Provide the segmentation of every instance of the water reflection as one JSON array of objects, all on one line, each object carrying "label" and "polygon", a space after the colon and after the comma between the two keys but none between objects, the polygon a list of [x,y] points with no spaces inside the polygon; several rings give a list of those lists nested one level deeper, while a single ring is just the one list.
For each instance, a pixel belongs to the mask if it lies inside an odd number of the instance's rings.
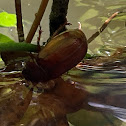
[{"label": "water reflection", "polygon": [[[18,122],[17,126],[18,125],[27,125],[31,126],[31,124],[35,125],[40,124],[46,125],[48,123],[53,125],[57,125],[56,122],[58,119],[58,124],[64,122],[64,125],[68,125],[66,118],[66,113],[68,119],[73,125],[78,126],[85,126],[83,125],[92,126],[117,126],[126,125],[126,124],[121,122],[126,120],[125,110],[126,112],[126,79],[125,54],[123,57],[111,60],[112,59],[105,59],[103,62],[87,61],[94,64],[84,64],[68,72],[64,77],[65,81],[68,81],[63,83],[63,80],[60,80],[59,87],[51,92],[46,92],[45,94],[33,92],[29,91],[29,88],[25,87],[24,83],[20,82],[21,78],[21,73],[2,73],[0,76],[0,92],[1,100],[0,105],[2,109],[0,109],[0,123],[4,122],[6,126],[8,121],[10,126],[16,122]],[[74,2],[70,0],[68,15],[68,21],[73,24],[70,28],[77,28],[78,26],[77,22],[80,21],[82,24],[83,28],[82,28],[88,38],[99,28],[109,14],[109,16],[118,10],[123,10],[126,6],[126,0],[115,0],[114,2],[111,0],[74,0]],[[109,56],[115,51],[117,47],[121,47],[125,46],[125,42],[126,38],[125,33],[126,32],[124,22],[125,24],[125,18],[122,20],[116,20],[111,22],[111,23],[104,33],[103,33],[93,42],[89,46],[89,50],[90,52]],[[28,15],[33,9],[35,13],[37,9],[34,5],[34,0],[32,2],[28,0],[26,1],[22,1],[24,6],[23,9],[28,13],[24,13],[24,19],[32,22],[34,15]],[[2,28],[1,31],[7,30],[6,34],[12,37],[15,37],[16,29],[12,28],[8,29]],[[42,23],[45,34],[47,34],[48,30],[47,25],[48,27],[47,15]],[[13,12],[12,11],[13,6],[10,6],[10,11],[8,7],[6,10],[7,3],[8,4],[7,0],[2,2],[6,5],[2,9]],[[28,33],[31,23],[27,23],[23,24],[26,26],[25,32]],[[43,35],[42,41],[46,40],[49,36]],[[63,87],[60,85],[66,83],[68,83]],[[48,8],[46,14],[50,14],[49,13]],[[9,112],[11,112],[12,117],[11,117]],[[17,102],[19,106],[16,107]],[[21,114],[18,109],[22,111]],[[11,121],[15,118],[14,122]],[[28,8],[29,11],[27,11],[27,6]],[[122,120],[123,121],[119,121],[118,119]],[[22,120],[19,122],[20,118]],[[21,105],[23,106],[21,109]],[[44,119],[44,123],[42,119]],[[35,6],[38,7],[38,5]],[[73,114],[70,113],[73,112]]]},{"label": "water reflection", "polygon": [[[3,124],[4,116],[10,115],[9,112],[13,110],[12,117],[15,118],[15,123],[19,124],[19,119],[21,124],[23,124],[27,126],[31,126],[31,124],[35,124],[33,126],[37,124],[45,125],[49,123],[53,126],[60,126],[62,122],[66,126],[68,125],[66,118],[66,114],[68,114],[67,118],[73,125],[78,126],[82,126],[88,124],[92,126],[106,126],[108,125],[113,126],[117,126],[115,125],[121,126],[121,121],[125,122],[126,117],[125,113],[126,109],[126,103],[125,99],[126,95],[126,82],[125,73],[121,73],[121,70],[117,70],[113,72],[112,69],[109,71],[100,66],[98,70],[98,66],[91,70],[89,66],[90,72],[83,69],[86,65],[80,67],[82,70],[75,68],[70,71],[65,75],[63,76],[64,80],[60,78],[53,80],[56,85],[54,89],[41,93],[37,93],[30,89],[25,86],[24,82],[21,81],[21,76],[20,72],[11,72],[1,73],[0,94],[1,107],[6,107],[6,112],[4,108],[4,110],[0,110],[2,113],[0,114],[1,124]],[[14,122],[10,121],[11,119],[6,118],[6,124],[4,121],[5,125],[7,124],[14,124]],[[19,106],[15,107],[11,107],[16,105],[19,102]],[[10,106],[8,106],[8,99],[10,102]],[[23,110],[21,114],[20,112],[21,108]],[[18,114],[18,118],[14,116]],[[96,118],[96,114],[97,116],[99,118]],[[86,69],[88,70],[88,66]],[[22,117],[24,114],[24,118]],[[95,121],[95,125],[93,124]],[[112,117],[115,116],[116,118]],[[90,122],[89,119],[87,119],[90,118]]]},{"label": "water reflection", "polygon": [[[93,107],[95,109],[84,107],[85,110],[90,110],[88,112],[81,110],[78,112],[74,114],[68,116],[70,121],[77,125],[77,122],[76,122],[71,119],[73,119],[77,121],[78,118],[81,118],[81,121],[79,122],[80,126],[81,126],[86,123],[92,125],[90,126],[94,126],[93,122],[96,123],[96,126],[104,125],[104,126],[108,125],[104,122],[104,120],[108,120],[106,118],[102,119],[102,124],[95,116],[95,114],[97,115],[97,113],[95,113],[89,112],[92,111],[102,112],[100,113],[102,114],[97,117],[101,118],[105,113],[107,117],[110,121],[108,121],[108,123],[110,126],[112,121],[113,123],[112,125],[116,126],[117,125],[122,125],[117,121],[121,120],[125,122],[126,117],[125,113],[126,109],[126,103],[125,99],[126,95],[126,80],[125,75],[124,73],[107,71],[102,70],[98,71],[96,70],[86,71],[84,70],[83,72],[78,70],[72,70],[74,71],[70,71],[66,77],[65,75],[65,78],[71,78],[74,82],[75,83],[81,83],[86,91],[90,92],[90,94],[88,97],[88,104]],[[88,114],[88,118],[87,117],[83,122],[83,118],[79,116],[82,115],[85,119],[85,115],[87,112]],[[92,123],[87,119],[89,118],[93,116],[92,121]],[[112,115],[118,118],[119,120],[114,119],[112,116]],[[94,117],[95,121],[93,119]],[[68,76],[69,75],[70,73],[70,76]],[[81,75],[81,79],[80,77]]]}]

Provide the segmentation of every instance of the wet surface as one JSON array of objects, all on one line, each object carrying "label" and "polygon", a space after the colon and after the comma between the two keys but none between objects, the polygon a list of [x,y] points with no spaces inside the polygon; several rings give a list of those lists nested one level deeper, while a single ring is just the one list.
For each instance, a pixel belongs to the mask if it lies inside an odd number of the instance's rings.
[{"label": "wet surface", "polygon": [[[28,82],[25,82],[22,76],[21,71],[0,72],[0,126],[37,126],[41,125],[46,126],[46,125],[57,126],[85,126],[83,125],[92,126],[126,126],[126,83],[125,47],[124,49],[126,37],[125,20],[125,15],[124,18],[115,19],[101,35],[89,45],[89,52],[94,54],[103,55],[106,57],[99,57],[95,59],[86,60],[78,65],[67,73],[62,76],[63,79],[59,78],[51,81],[55,82],[55,86],[52,90],[48,91],[40,90],[38,94],[36,87]],[[126,9],[126,0],[115,0],[113,4],[113,0],[91,0],[87,1],[73,0],[75,1],[70,1],[68,13],[68,21],[73,25],[67,28],[77,28],[78,26],[77,22],[80,21],[82,24],[82,28],[88,38],[102,25],[106,18],[116,11]],[[39,3],[36,3],[36,1],[28,1],[23,1],[23,16],[24,20],[25,32],[27,34],[34,18],[33,13],[36,13]],[[42,22],[42,26],[44,30],[43,37],[41,40],[42,42],[47,40],[48,36],[48,17],[50,10],[51,2],[50,2],[44,18]],[[11,13],[15,13],[13,3],[7,0],[3,1],[0,1],[1,9]],[[16,28],[0,28],[1,32],[4,33],[17,41]],[[0,69],[4,68],[3,62],[0,62]],[[37,36],[36,34],[34,41],[36,40]],[[117,50],[116,53],[112,54]],[[113,55],[110,57],[108,56]]]},{"label": "wet surface", "polygon": [[[89,125],[94,126],[93,122],[97,126],[103,125],[104,126],[118,126],[125,125],[126,117],[126,101],[125,99],[126,95],[126,91],[125,64],[119,66],[119,67],[123,66],[123,68],[110,68],[110,65],[108,68],[101,65],[99,67],[98,63],[94,65],[90,64],[91,62],[85,60],[85,63],[80,63],[74,68],[67,73],[62,76],[62,78],[58,78],[52,81],[55,83],[55,87],[49,90],[45,90],[41,92],[37,92],[35,88],[37,85],[34,86],[28,82],[24,80],[20,71],[16,72],[17,71],[5,72],[1,72],[0,77],[0,107],[1,105],[0,114],[0,125],[8,126],[15,125],[19,126],[20,125],[29,126],[46,125],[50,124],[52,126],[63,126],[61,125],[67,126],[69,120],[71,124],[76,126]],[[101,63],[103,61],[100,59]],[[113,67],[115,66],[113,63]]]}]

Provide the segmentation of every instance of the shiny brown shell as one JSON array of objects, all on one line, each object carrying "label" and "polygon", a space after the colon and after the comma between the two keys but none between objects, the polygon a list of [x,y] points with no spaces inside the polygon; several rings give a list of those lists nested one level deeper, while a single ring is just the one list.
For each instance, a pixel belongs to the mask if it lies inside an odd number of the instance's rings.
[{"label": "shiny brown shell", "polygon": [[36,60],[36,62],[37,64],[32,63],[28,63],[23,73],[24,77],[28,80],[38,82],[42,82],[50,80],[58,77],[69,70],[75,66],[83,59],[87,52],[87,40],[84,33],[80,30],[79,29],[76,29],[72,30],[68,30],[56,36],[46,45],[44,49],[40,51]]}]

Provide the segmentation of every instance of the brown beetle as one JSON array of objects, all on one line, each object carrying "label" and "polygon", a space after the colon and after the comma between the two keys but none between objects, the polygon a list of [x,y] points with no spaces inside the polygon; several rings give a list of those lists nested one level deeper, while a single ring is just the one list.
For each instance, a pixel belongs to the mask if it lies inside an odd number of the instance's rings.
[{"label": "brown beetle", "polygon": [[26,80],[33,82],[45,82],[58,77],[69,70],[75,66],[83,59],[87,52],[87,40],[85,34],[79,29],[76,29],[72,30],[68,30],[59,34],[52,39],[51,40],[45,47],[45,48],[40,51],[36,59],[35,58],[35,62],[29,62],[26,64],[26,68],[22,72]]}]

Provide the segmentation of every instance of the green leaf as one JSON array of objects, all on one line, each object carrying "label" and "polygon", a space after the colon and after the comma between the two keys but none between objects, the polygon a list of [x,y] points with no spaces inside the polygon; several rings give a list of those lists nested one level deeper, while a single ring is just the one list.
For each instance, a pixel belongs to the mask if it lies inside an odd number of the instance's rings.
[{"label": "green leaf", "polygon": [[2,34],[0,34],[0,52],[7,51],[21,51],[36,52],[37,50],[37,45],[31,44],[24,42],[18,43],[14,41],[8,37]]},{"label": "green leaf", "polygon": [[84,58],[85,59],[89,59],[96,58],[98,56],[94,54],[91,54],[87,53]]},{"label": "green leaf", "polygon": [[16,15],[14,14],[10,14],[6,12],[1,12],[0,15],[0,27],[9,27],[16,26],[16,21],[17,23],[16,19]]},{"label": "green leaf", "polygon": [[12,39],[7,36],[0,33],[0,42],[4,42],[13,41]]}]

